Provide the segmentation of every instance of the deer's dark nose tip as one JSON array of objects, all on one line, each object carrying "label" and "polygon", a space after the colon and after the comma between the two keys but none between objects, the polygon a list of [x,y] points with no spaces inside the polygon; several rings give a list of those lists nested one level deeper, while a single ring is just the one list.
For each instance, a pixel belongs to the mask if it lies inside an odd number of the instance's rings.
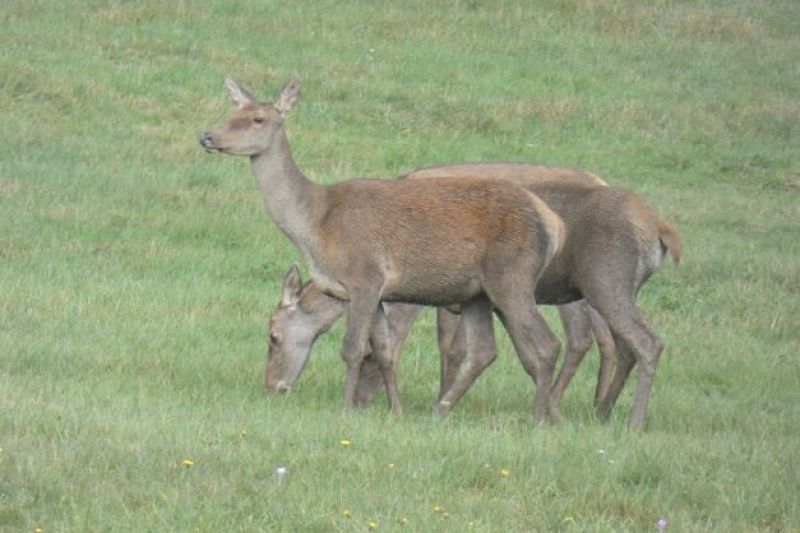
[{"label": "deer's dark nose tip", "polygon": [[205,148],[211,148],[213,145],[213,135],[209,131],[203,132],[200,136],[199,141],[201,145]]}]

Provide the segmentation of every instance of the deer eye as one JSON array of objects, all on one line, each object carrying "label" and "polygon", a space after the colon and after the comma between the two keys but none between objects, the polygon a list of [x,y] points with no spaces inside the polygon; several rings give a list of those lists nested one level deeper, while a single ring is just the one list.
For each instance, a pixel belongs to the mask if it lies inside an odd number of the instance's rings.
[{"label": "deer eye", "polygon": [[266,117],[262,116],[256,116],[252,119],[255,123],[260,124],[264,123],[266,121]]}]

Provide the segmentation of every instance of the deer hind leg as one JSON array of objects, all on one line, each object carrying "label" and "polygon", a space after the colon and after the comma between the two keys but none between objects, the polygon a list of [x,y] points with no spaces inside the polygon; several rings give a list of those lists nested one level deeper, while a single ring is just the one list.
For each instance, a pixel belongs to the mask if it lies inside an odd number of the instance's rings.
[{"label": "deer hind leg", "polygon": [[599,350],[600,360],[597,383],[594,400],[595,406],[597,406],[607,394],[614,372],[616,365],[616,345],[612,334],[607,324],[597,311],[592,308],[587,302],[585,305],[590,317],[592,331]]},{"label": "deer hind leg", "polygon": [[492,309],[490,301],[482,296],[463,306],[458,329],[462,330],[465,355],[457,368],[448,361],[448,373],[452,367],[456,369],[452,382],[443,393],[436,405],[436,412],[441,415],[447,413],[481,374],[496,358],[496,346],[492,318]]},{"label": "deer hind leg", "polygon": [[597,406],[597,413],[600,419],[604,421],[608,420],[611,412],[630,374],[636,363],[636,356],[627,344],[622,339],[616,338],[617,343],[615,370],[612,376],[605,394]]},{"label": "deer hind leg", "polygon": [[440,386],[437,404],[453,384],[459,368],[465,357],[467,344],[464,324],[459,314],[453,313],[440,306],[437,310],[437,337],[439,349],[441,371],[440,376]]},{"label": "deer hind leg", "polygon": [[588,296],[591,304],[607,322],[616,343],[617,365],[607,393],[598,405],[598,415],[603,419],[607,419],[634,365],[639,364],[639,375],[630,422],[631,428],[638,429],[643,427],[648,403],[660,355],[663,350],[663,344],[648,326],[631,296],[595,294]]},{"label": "deer hind leg", "polygon": [[536,385],[536,390],[533,407],[533,420],[542,422],[548,414],[553,422],[561,423],[563,419],[556,404],[552,401],[551,386],[555,364],[560,348],[560,343],[536,308],[534,295],[535,285],[533,278],[527,287],[512,283],[507,279],[503,279],[498,283],[487,287],[487,292],[492,300],[516,350],[519,360]]},{"label": "deer hind leg", "polygon": [[565,334],[566,340],[565,357],[552,390],[552,397],[554,402],[559,402],[565,390],[573,378],[578,368],[592,344],[591,324],[588,312],[588,304],[582,300],[575,302],[557,306]]}]

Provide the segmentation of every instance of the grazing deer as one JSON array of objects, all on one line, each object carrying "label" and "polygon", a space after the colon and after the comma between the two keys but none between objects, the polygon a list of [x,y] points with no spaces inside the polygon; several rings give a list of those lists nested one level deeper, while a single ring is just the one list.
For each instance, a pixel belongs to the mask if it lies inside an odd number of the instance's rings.
[{"label": "grazing deer", "polygon": [[[596,396],[600,417],[607,418],[636,360],[641,363],[639,382],[630,423],[634,427],[642,427],[656,365],[662,349],[661,343],[648,327],[635,304],[635,296],[642,285],[660,265],[667,251],[677,263],[681,254],[680,240],[675,230],[638,196],[627,191],[605,187],[578,179],[538,180],[535,173],[525,176],[520,167],[512,168],[514,182],[524,183],[563,218],[567,231],[567,239],[562,250],[550,263],[538,283],[536,293],[537,302],[560,304],[585,297],[597,310],[582,301],[559,308],[565,325],[575,326],[566,337],[580,339],[587,345],[588,323],[592,324],[606,354],[612,353],[614,343],[619,347],[619,361],[611,383],[608,378],[613,365],[602,363]],[[441,391],[446,392],[457,374],[469,347],[461,318],[439,309],[439,340],[442,365]],[[304,319],[306,330],[293,330],[292,335],[315,337],[313,333],[315,327],[327,328],[338,316],[335,303],[326,304],[322,300],[327,299],[310,284],[301,288],[298,282],[285,288],[285,293],[300,302],[302,313],[318,316]],[[557,384],[562,392],[589,346],[568,353]],[[359,387],[359,397],[369,399],[377,387],[374,372],[367,365]],[[308,351],[272,350],[270,361],[296,357],[305,363]],[[460,175],[469,165],[459,165],[451,175],[448,167],[424,169],[424,173],[437,172],[443,176]],[[286,326],[280,307],[273,316],[273,332]],[[481,165],[491,178],[503,177],[501,168]],[[324,316],[317,311],[321,304],[332,312]],[[406,177],[416,178],[415,171]]]},{"label": "grazing deer", "polygon": [[[311,281],[303,283],[298,268],[294,264],[284,278],[281,299],[271,317],[269,324],[269,343],[264,380],[264,386],[268,391],[283,392],[290,390],[304,368],[310,356],[313,345],[345,312],[348,303],[328,295]],[[566,336],[566,356],[555,385],[568,386],[569,380],[562,377],[568,374],[570,379],[591,346],[593,329],[601,351],[601,366],[594,401],[598,401],[605,394],[614,366],[613,340],[604,323],[584,300],[571,303],[557,306]],[[459,329],[460,315],[438,308],[438,331],[441,360],[441,380],[438,401],[442,399],[454,380],[462,362],[467,355],[463,330]],[[389,344],[391,356],[395,361],[399,360],[405,338],[422,307],[410,304],[386,303],[384,308],[389,328]],[[371,354],[367,355],[360,372],[354,404],[362,406],[368,405],[383,382],[377,363]]]},{"label": "grazing deer", "polygon": [[[460,304],[469,348],[487,355],[464,360],[469,366],[494,359],[494,340],[490,317],[493,305],[507,330],[523,366],[537,384],[533,412],[534,420],[543,420],[548,413],[555,421],[562,419],[550,397],[550,386],[559,343],[535,307],[536,281],[564,241],[563,222],[541,200],[524,189],[507,181],[474,179],[352,180],[329,186],[311,183],[296,166],[282,123],[299,99],[299,80],[294,79],[284,87],[276,104],[259,102],[230,77],[225,83],[238,108],[225,124],[201,135],[200,144],[209,151],[248,156],[268,213],[300,251],[316,284],[326,293],[347,301],[347,324],[341,355],[347,366],[343,406],[347,411],[354,403],[358,376],[368,340],[379,365],[393,412],[402,412],[388,341],[388,326],[381,301],[439,305]],[[463,394],[481,369],[460,373],[440,404],[444,405]]]}]

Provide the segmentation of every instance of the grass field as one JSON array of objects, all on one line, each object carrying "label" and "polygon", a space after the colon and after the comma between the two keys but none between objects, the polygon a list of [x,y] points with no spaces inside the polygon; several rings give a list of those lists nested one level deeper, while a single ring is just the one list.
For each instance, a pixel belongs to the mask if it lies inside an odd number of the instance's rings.
[{"label": "grass field", "polygon": [[[0,11],[0,377],[0,531],[655,531],[659,518],[668,520],[667,531],[800,531],[800,4],[795,1],[561,1],[247,2],[7,0]],[[286,127],[299,165],[310,177],[325,184],[357,176],[390,177],[418,166],[460,161],[510,160],[583,167],[642,194],[679,228],[685,244],[685,265],[664,267],[641,292],[640,303],[665,344],[644,435],[627,432],[630,384],[607,426],[596,421],[590,405],[597,359],[591,354],[563,401],[565,427],[536,426],[529,420],[533,390],[503,334],[500,357],[446,420],[431,416],[439,373],[432,312],[427,312],[412,333],[399,371],[405,418],[389,418],[382,397],[372,408],[342,417],[339,410],[345,368],[338,356],[342,325],[320,341],[294,393],[276,398],[262,393],[266,319],[279,296],[280,280],[298,255],[265,214],[245,160],[204,154],[196,135],[222,120],[231,108],[221,80],[228,73],[269,99],[294,72],[303,78],[303,98]]]}]

